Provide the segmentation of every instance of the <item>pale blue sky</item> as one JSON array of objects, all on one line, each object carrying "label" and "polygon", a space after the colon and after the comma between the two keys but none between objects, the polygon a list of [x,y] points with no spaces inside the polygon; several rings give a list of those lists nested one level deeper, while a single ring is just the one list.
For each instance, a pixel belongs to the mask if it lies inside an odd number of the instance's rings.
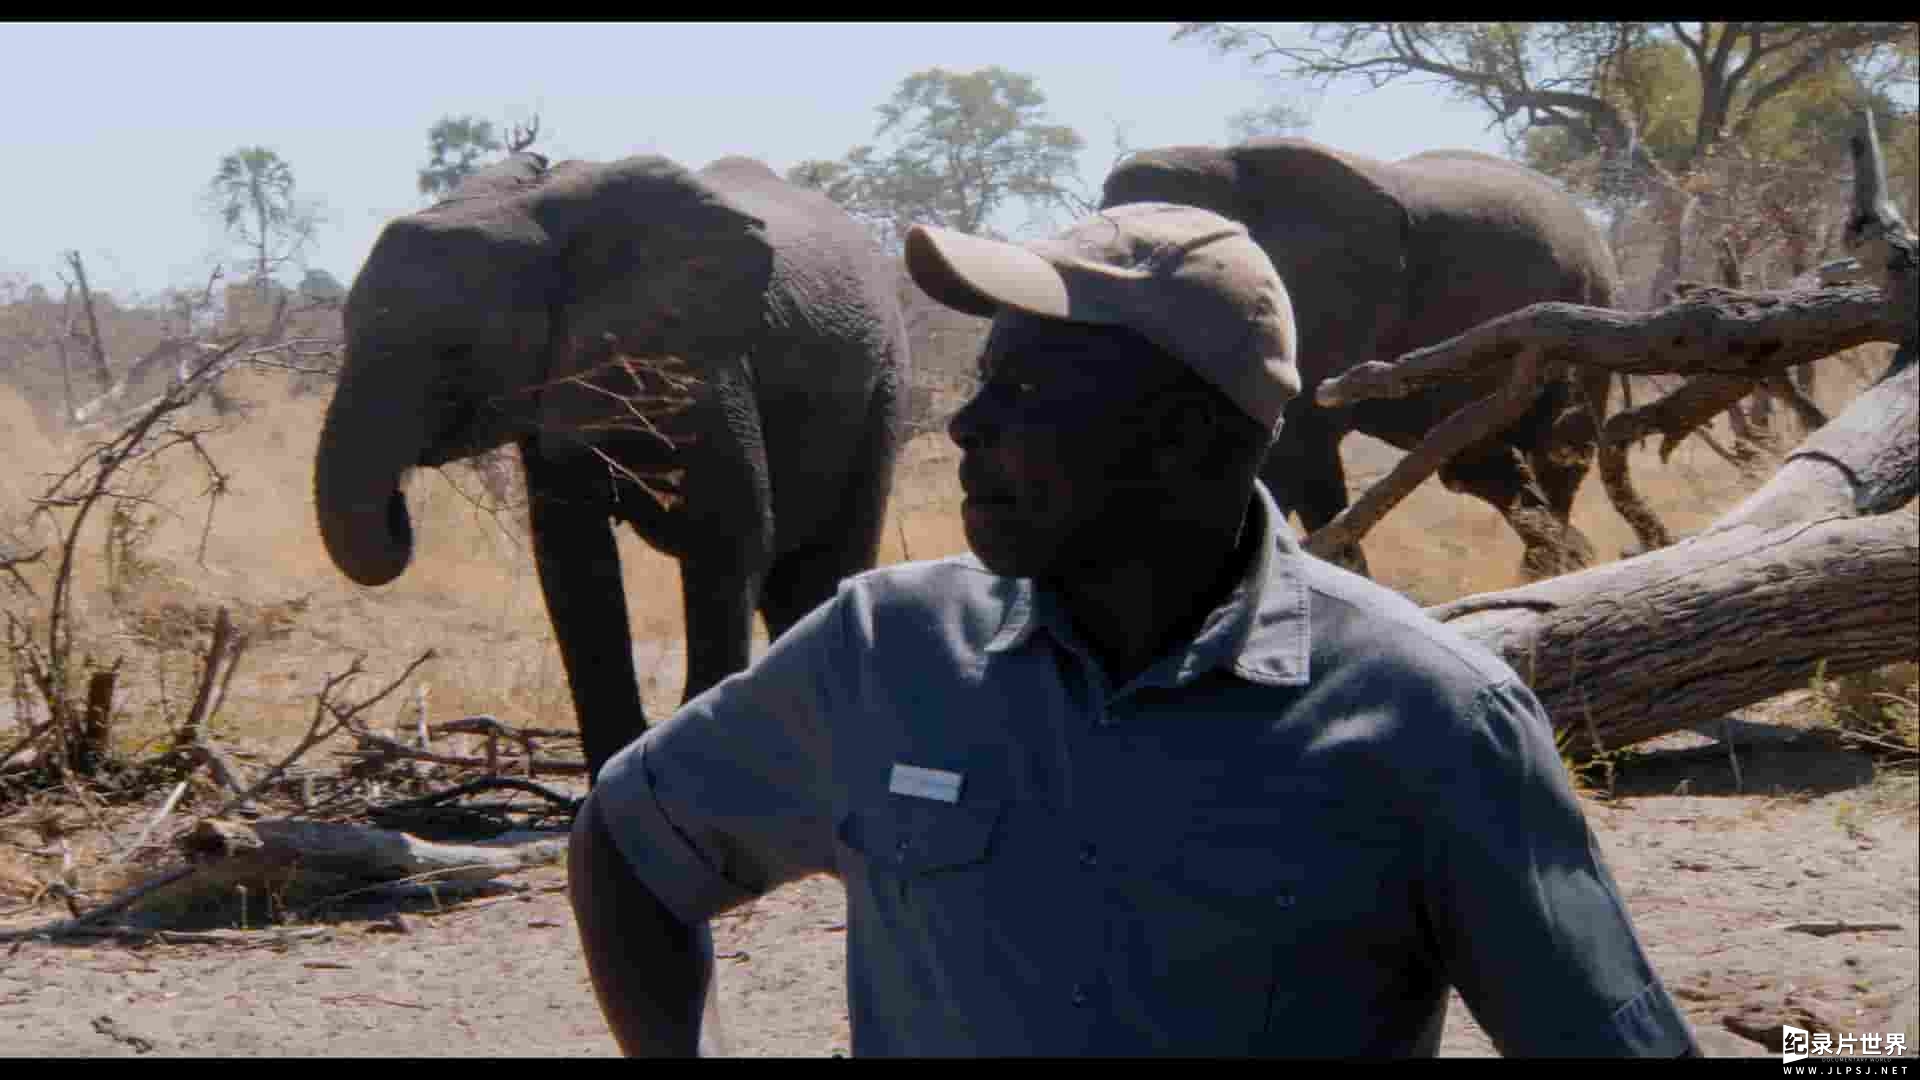
[{"label": "pale blue sky", "polygon": [[[308,254],[308,262],[349,282],[385,221],[423,205],[414,188],[430,125],[445,113],[473,112],[501,122],[537,109],[544,127],[537,148],[551,157],[608,160],[639,152],[660,153],[694,169],[728,153],[754,155],[780,171],[805,158],[834,157],[873,137],[876,107],[913,71],[935,66],[967,71],[994,64],[1035,76],[1053,121],[1072,125],[1088,141],[1081,172],[1095,186],[1113,159],[1112,120],[1121,122],[1132,147],[1224,142],[1228,115],[1276,97],[1238,58],[1218,59],[1199,44],[1170,42],[1172,23],[852,23],[0,24],[0,99],[15,103],[7,122],[7,196],[0,222],[0,273],[26,274],[58,293],[59,252],[80,249],[94,285],[123,297],[198,282],[225,252],[199,198],[223,154],[243,145],[267,145],[293,165],[301,194],[322,199],[329,214]],[[1379,91],[1339,90],[1315,102],[1311,138],[1387,159],[1441,146],[1500,152],[1503,144],[1478,110],[1443,100],[1431,87],[1397,87]]]}]

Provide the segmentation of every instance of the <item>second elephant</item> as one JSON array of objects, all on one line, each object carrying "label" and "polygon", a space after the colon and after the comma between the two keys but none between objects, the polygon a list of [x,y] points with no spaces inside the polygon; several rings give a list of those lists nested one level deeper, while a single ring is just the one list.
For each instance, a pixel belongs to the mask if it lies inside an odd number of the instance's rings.
[{"label": "second elephant", "polygon": [[[1321,528],[1349,504],[1338,442],[1355,429],[1407,450],[1452,412],[1492,389],[1492,380],[1453,384],[1404,399],[1366,401],[1341,409],[1323,409],[1312,402],[1317,384],[1364,361],[1392,359],[1538,301],[1563,301],[1608,308],[1616,302],[1617,270],[1604,238],[1573,199],[1542,175],[1497,157],[1466,151],[1433,151],[1387,164],[1299,138],[1264,138],[1227,148],[1177,147],[1138,152],[1117,166],[1104,184],[1102,206],[1157,200],[1199,206],[1244,222],[1273,261],[1288,288],[1300,329],[1301,396],[1292,403],[1262,477],[1287,509],[1298,512],[1307,531]],[[1604,370],[1552,381],[1522,420],[1448,461],[1439,474],[1448,489],[1474,494],[1498,510],[1525,542],[1524,576],[1548,576],[1590,564],[1592,546],[1569,522],[1574,496],[1592,461],[1608,384]],[[1365,570],[1357,549],[1342,560]]]}]

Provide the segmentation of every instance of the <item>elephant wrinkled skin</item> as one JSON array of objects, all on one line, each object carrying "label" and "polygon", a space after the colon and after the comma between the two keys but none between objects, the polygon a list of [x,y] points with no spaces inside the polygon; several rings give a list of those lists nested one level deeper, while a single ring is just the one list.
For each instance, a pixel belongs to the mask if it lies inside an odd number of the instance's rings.
[{"label": "elephant wrinkled skin", "polygon": [[354,283],[346,303],[347,360],[315,453],[318,524],[332,560],[353,581],[374,586],[397,578],[411,558],[411,528],[400,486],[402,474],[516,442],[525,468],[534,556],[593,772],[645,728],[612,519],[627,521],[652,546],[678,559],[684,584],[689,698],[747,664],[756,609],[774,637],[831,595],[841,577],[873,566],[902,430],[908,377],[905,330],[888,270],[860,227],[824,196],[789,186],[758,161],[727,157],[694,174],[658,156],[556,164],[523,152],[473,176],[442,203],[389,223]]},{"label": "elephant wrinkled skin", "polygon": [[[1196,205],[1242,221],[1273,260],[1290,293],[1300,331],[1301,396],[1291,403],[1262,478],[1310,532],[1323,526],[1349,504],[1338,445],[1347,430],[1359,430],[1408,451],[1452,412],[1493,389],[1495,379],[1450,385],[1412,397],[1326,410],[1312,401],[1318,383],[1367,360],[1389,360],[1530,304],[1549,300],[1612,307],[1619,287],[1615,264],[1604,238],[1574,201],[1546,177],[1504,159],[1468,151],[1432,151],[1387,164],[1297,138],[1261,138],[1228,148],[1176,147],[1138,152],[1117,166],[1105,181],[1102,206],[1153,200]],[[1592,547],[1568,521],[1575,493],[1591,463],[1608,385],[1605,371],[1552,379],[1523,419],[1450,460],[1439,473],[1448,489],[1474,494],[1497,509],[1527,544],[1523,574],[1546,577],[1591,563]],[[1350,549],[1341,560],[1365,571],[1359,551]]]}]

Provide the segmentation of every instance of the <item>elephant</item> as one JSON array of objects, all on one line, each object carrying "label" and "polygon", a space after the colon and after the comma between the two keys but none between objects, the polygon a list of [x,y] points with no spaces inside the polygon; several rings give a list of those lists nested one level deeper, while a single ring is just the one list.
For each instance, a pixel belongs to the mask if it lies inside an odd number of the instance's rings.
[{"label": "elephant", "polygon": [[613,521],[627,522],[646,543],[677,560],[684,589],[687,700],[748,664],[756,609],[774,638],[833,594],[841,579],[876,565],[893,470],[902,443],[909,373],[906,331],[891,271],[863,228],[822,194],[793,187],[755,159],[724,157],[696,173],[660,156],[556,163],[524,151],[475,173],[436,206],[388,222],[352,285],[345,306],[346,359],[314,453],[314,492],[319,529],[333,565],[359,585],[383,585],[403,573],[412,555],[412,531],[401,476],[515,443],[524,467],[532,548],[551,626],[562,655],[591,776],[645,728]]},{"label": "elephant", "polygon": [[[1434,150],[1386,164],[1302,138],[1263,137],[1225,148],[1185,146],[1140,151],[1121,161],[1104,181],[1101,206],[1156,200],[1201,206],[1242,222],[1273,261],[1289,292],[1297,320],[1303,393],[1290,405],[1261,476],[1282,506],[1297,513],[1308,532],[1323,527],[1349,504],[1338,444],[1349,430],[1359,430],[1408,451],[1455,410],[1492,389],[1496,375],[1407,397],[1325,409],[1312,401],[1317,384],[1364,361],[1392,359],[1533,303],[1550,300],[1613,307],[1620,288],[1613,256],[1602,234],[1570,196],[1544,175],[1498,157],[1465,150]],[[1524,418],[1451,459],[1439,472],[1445,487],[1477,496],[1498,510],[1526,545],[1522,577],[1547,577],[1592,563],[1593,547],[1569,521],[1574,496],[1593,458],[1609,383],[1605,371],[1554,376]],[[1336,558],[1364,574],[1365,562],[1356,545]]]}]

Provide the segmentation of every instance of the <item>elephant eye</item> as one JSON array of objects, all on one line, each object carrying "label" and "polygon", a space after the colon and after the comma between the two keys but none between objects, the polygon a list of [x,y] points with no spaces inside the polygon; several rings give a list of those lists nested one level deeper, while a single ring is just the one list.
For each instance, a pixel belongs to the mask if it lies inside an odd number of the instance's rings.
[{"label": "elephant eye", "polygon": [[1004,395],[1005,399],[1012,402],[1025,402],[1034,400],[1039,396],[1040,386],[1031,380],[1006,379],[997,381],[998,391]]}]

